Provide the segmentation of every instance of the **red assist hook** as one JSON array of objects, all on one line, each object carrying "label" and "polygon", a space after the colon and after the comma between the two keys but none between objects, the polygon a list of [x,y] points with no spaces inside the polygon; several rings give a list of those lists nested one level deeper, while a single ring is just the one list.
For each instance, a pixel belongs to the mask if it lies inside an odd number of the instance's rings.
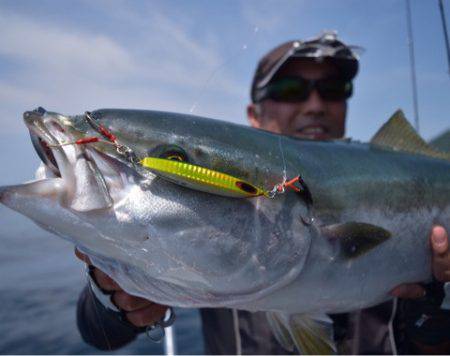
[{"label": "red assist hook", "polygon": [[300,188],[294,185],[294,183],[299,182],[300,182],[300,176],[298,176],[294,178],[279,185],[277,185],[277,191],[280,193],[284,192],[287,189],[285,188],[289,188],[297,192],[300,192],[301,190]]},{"label": "red assist hook", "polygon": [[98,126],[98,131],[106,138],[113,143],[116,143],[117,139],[118,138],[103,126],[101,125]]},{"label": "red assist hook", "polygon": [[[117,141],[117,137],[102,125],[97,125],[94,127],[107,141],[99,139],[101,138],[99,137],[89,137],[83,138],[73,142],[68,142],[55,145],[48,145],[51,147],[57,147],[69,145],[81,145],[100,142],[105,143],[112,144],[118,147]],[[91,115],[87,116],[91,121],[93,119],[89,116]]]},{"label": "red assist hook", "polygon": [[54,145],[49,144],[48,146],[51,147],[58,147],[70,145],[82,145],[99,142],[110,144],[111,144],[111,142],[102,140],[98,137],[86,137],[88,138],[84,138],[71,142],[67,142]]},{"label": "red assist hook", "polygon": [[[303,190],[302,180],[300,176],[296,176],[296,177],[290,180],[284,180],[284,182],[275,185],[272,190],[268,193],[267,197],[274,198],[277,194],[281,194],[284,193],[287,189],[291,189],[295,191],[296,192],[302,192]],[[294,184],[298,182],[299,187]]]}]

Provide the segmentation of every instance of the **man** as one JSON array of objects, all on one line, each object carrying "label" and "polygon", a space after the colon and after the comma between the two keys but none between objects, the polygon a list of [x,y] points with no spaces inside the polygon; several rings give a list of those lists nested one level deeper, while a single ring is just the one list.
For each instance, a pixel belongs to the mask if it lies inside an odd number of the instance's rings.
[{"label": "man", "polygon": [[[303,138],[324,140],[342,138],[345,132],[345,122],[348,98],[352,95],[352,81],[358,70],[358,60],[350,48],[336,38],[335,33],[327,33],[307,42],[292,41],[279,46],[268,53],[259,63],[253,80],[251,92],[252,102],[247,109],[248,120],[253,127],[278,133]],[[448,340],[446,324],[450,317],[438,308],[441,300],[435,296],[442,292],[442,285],[433,284],[436,293],[431,293],[435,300],[424,300],[425,290],[422,285],[401,285],[392,292],[394,296],[405,298],[420,298],[415,302],[388,302],[376,307],[354,313],[332,316],[335,322],[335,337],[341,353],[351,353],[438,352],[445,353]],[[99,270],[91,267],[90,272],[93,282],[81,295],[78,307],[78,323],[83,338],[89,343],[102,349],[117,348],[133,340],[143,327],[154,324],[164,316],[167,308],[127,294],[112,280]],[[287,353],[273,337],[263,314],[221,309],[201,309],[206,352],[217,354],[266,354]],[[450,281],[450,257],[446,232],[440,227],[434,227],[430,240],[433,251],[433,270],[436,280]],[[395,338],[401,341],[400,348],[393,342]],[[89,263],[86,257],[77,252],[80,258]],[[120,313],[111,312],[116,306],[120,309]],[[104,298],[105,292],[110,294],[110,301]],[[395,328],[391,325],[395,319]]]}]

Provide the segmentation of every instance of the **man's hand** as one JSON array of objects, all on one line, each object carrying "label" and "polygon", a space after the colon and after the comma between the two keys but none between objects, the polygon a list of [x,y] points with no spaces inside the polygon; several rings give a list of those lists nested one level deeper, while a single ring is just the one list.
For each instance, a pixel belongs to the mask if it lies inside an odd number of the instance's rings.
[{"label": "man's hand", "polygon": [[[447,233],[443,227],[439,226],[434,226],[430,238],[430,242],[432,250],[432,269],[434,277],[441,282],[450,282],[450,255],[448,237]],[[391,295],[401,298],[408,299],[414,299],[422,297],[425,295],[425,290],[420,284],[403,284],[398,286],[391,291]]]},{"label": "man's hand", "polygon": [[[98,286],[104,290],[112,293],[112,301],[120,310],[124,311],[127,319],[130,323],[137,327],[143,327],[151,325],[163,318],[168,307],[154,303],[148,300],[128,294],[112,279],[100,270],[95,268],[93,273]],[[76,249],[75,250],[75,255],[81,260],[91,266],[92,264],[88,257]]]}]

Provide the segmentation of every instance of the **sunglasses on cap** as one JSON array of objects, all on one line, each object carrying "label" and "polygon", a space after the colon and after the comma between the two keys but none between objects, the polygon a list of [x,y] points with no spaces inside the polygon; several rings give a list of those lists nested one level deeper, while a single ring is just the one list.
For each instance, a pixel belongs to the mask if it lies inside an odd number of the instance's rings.
[{"label": "sunglasses on cap", "polygon": [[255,102],[259,102],[265,99],[271,99],[280,102],[299,102],[306,101],[315,88],[322,99],[328,101],[338,101],[347,99],[351,97],[353,90],[353,86],[351,80],[346,80],[339,78],[326,78],[315,80],[310,80],[297,76],[295,77],[292,76],[288,77],[283,77],[272,81],[255,93]]}]

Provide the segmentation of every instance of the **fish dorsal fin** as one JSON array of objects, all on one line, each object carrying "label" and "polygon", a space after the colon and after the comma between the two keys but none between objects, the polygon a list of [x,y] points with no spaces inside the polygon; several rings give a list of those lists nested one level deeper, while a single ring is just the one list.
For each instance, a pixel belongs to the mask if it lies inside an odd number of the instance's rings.
[{"label": "fish dorsal fin", "polygon": [[287,350],[293,352],[295,346],[300,354],[315,355],[335,354],[337,350],[334,340],[333,323],[331,319],[325,314],[287,314],[276,312],[267,312],[266,315],[270,326],[274,335],[280,344]]},{"label": "fish dorsal fin", "polygon": [[436,158],[450,160],[450,154],[436,150],[426,143],[417,133],[405,117],[403,112],[401,110],[397,110],[391,117],[379,130],[373,137],[370,142],[370,143],[384,147],[386,147],[396,151],[402,151],[414,154],[418,154]]}]

